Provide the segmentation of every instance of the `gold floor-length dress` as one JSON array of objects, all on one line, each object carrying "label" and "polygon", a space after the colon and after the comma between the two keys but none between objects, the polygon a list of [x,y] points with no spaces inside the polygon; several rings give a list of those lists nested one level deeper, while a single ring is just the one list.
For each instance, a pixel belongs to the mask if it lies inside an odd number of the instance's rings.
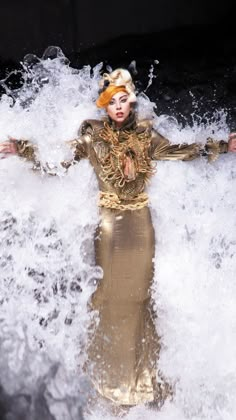
[{"label": "gold floor-length dress", "polygon": [[[117,131],[112,121],[87,120],[82,125],[79,138],[70,144],[75,148],[74,162],[87,156],[93,166],[99,182],[100,191],[101,223],[97,230],[95,243],[96,263],[103,268],[103,277],[91,299],[91,307],[99,312],[99,323],[93,334],[88,350],[89,356],[88,371],[96,388],[102,396],[120,405],[131,405],[164,399],[168,393],[168,386],[157,374],[157,363],[160,346],[158,337],[154,324],[154,315],[152,309],[150,291],[153,275],[154,233],[144,188],[154,171],[151,160],[191,160],[201,155],[207,154],[209,160],[214,160],[218,154],[227,151],[227,143],[209,140],[203,148],[199,144],[185,145],[171,145],[169,141],[153,130],[151,121],[145,120],[137,122],[133,112],[122,127]],[[18,154],[24,156],[30,153],[30,146],[24,141],[18,143]]]},{"label": "gold floor-length dress", "polygon": [[93,361],[92,376],[100,393],[115,402],[124,405],[131,405],[154,400],[154,387],[156,372],[156,362],[159,348],[157,336],[153,322],[150,301],[150,287],[153,275],[152,260],[154,253],[154,234],[149,209],[146,207],[135,211],[129,210],[122,211],[118,210],[101,209],[102,219],[99,236],[95,243],[96,255],[96,262],[103,268],[104,274],[103,278],[92,298],[92,307],[99,311],[100,321],[89,350],[90,362]]},{"label": "gold floor-length dress", "polygon": [[[202,148],[197,144],[177,146],[171,145],[169,141],[154,131],[149,120],[137,122],[132,113],[122,128],[116,131],[113,122],[87,121],[82,125],[81,136],[76,145],[76,158],[88,156],[98,177],[101,194],[100,201],[102,219],[96,235],[95,247],[97,264],[103,268],[103,278],[92,297],[91,307],[99,312],[99,323],[89,348],[90,374],[97,390],[105,397],[120,405],[132,405],[165,398],[169,388],[157,374],[157,363],[160,346],[154,323],[150,292],[153,277],[154,233],[150,213],[144,193],[145,184],[153,173],[152,160],[165,159],[191,160],[202,154],[208,153],[211,160],[219,153],[227,149],[225,142],[208,141],[207,146]],[[127,170],[127,156],[129,165]]]}]

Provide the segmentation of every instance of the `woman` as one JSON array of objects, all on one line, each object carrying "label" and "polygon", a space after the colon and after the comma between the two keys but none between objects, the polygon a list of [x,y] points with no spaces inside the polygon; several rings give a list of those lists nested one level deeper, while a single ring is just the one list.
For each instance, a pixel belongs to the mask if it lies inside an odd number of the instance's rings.
[{"label": "woman", "polygon": [[[64,162],[63,166],[67,167],[85,157],[89,158],[97,176],[100,190],[99,205],[101,209],[101,223],[97,231],[95,243],[96,263],[103,268],[103,277],[91,299],[91,308],[99,312],[99,323],[91,338],[88,351],[89,357],[89,364],[86,368],[97,390],[105,397],[119,405],[132,405],[154,401],[161,403],[171,394],[171,389],[158,372],[157,363],[160,346],[154,323],[150,292],[153,274],[154,234],[145,187],[154,172],[153,160],[191,160],[205,154],[211,162],[220,154],[229,151],[236,152],[236,134],[230,134],[229,144],[224,141],[216,142],[210,139],[202,146],[198,144],[184,145],[173,145],[165,138],[153,130],[151,121],[147,120],[138,121],[134,111],[134,105],[136,98],[131,77],[127,70],[118,69],[109,74],[104,74],[100,84],[100,89],[97,106],[106,110],[107,116],[104,120],[85,120],[81,127],[80,137],[69,144],[74,150],[74,161]],[[0,145],[0,151],[6,153],[14,153],[35,161],[35,151],[30,142],[13,140]]]}]

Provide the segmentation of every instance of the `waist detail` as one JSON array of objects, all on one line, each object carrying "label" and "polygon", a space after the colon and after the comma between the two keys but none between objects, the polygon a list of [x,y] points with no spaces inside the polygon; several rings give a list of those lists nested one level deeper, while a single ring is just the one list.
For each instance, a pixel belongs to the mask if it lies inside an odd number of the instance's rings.
[{"label": "waist detail", "polygon": [[123,200],[119,198],[117,194],[109,192],[104,192],[100,191],[99,196],[99,201],[98,203],[99,207],[103,207],[113,209],[124,210],[122,211],[129,210],[136,210],[141,209],[147,206],[148,204],[148,195],[145,193],[141,193],[139,194],[135,197],[129,200]]}]

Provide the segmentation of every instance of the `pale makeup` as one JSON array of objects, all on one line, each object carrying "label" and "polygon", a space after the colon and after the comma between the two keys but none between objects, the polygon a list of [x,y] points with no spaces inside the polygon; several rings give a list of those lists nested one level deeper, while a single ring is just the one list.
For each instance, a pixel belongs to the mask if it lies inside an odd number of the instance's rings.
[{"label": "pale makeup", "polygon": [[124,93],[126,92],[120,91],[122,92],[117,92],[111,99],[106,109],[108,116],[115,122],[118,127],[122,125],[122,124],[128,117],[130,113],[131,107],[130,103],[128,99],[128,94]]}]

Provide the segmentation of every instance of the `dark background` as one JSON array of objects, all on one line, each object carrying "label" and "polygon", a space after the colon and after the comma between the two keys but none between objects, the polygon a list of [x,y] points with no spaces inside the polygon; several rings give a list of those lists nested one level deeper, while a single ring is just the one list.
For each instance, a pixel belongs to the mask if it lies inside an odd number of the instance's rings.
[{"label": "dark background", "polygon": [[[225,26],[234,25],[233,6],[233,0],[218,1],[214,0],[121,0],[117,1],[107,0],[25,0],[0,0],[0,16],[1,20],[0,31],[1,42],[0,47],[0,56],[5,60],[11,59],[20,60],[26,53],[33,52],[40,55],[48,45],[60,45],[67,55],[90,47],[100,45],[105,42],[126,35],[134,34],[135,35],[156,33],[186,27],[194,27],[198,25],[217,25],[212,30],[224,37]],[[205,38],[199,27],[199,43]],[[188,43],[189,39],[182,40]],[[157,42],[157,52],[159,47]]]},{"label": "dark background", "polygon": [[[236,31],[235,15],[233,13],[233,0],[218,1],[214,0],[123,0],[116,1],[100,0],[0,0],[0,80],[13,68],[18,67],[25,54],[33,53],[41,57],[45,49],[50,45],[60,46],[73,66],[78,68],[86,64],[94,65],[102,61],[106,65],[127,67],[131,60],[136,60],[138,72],[136,79],[136,85],[140,90],[147,85],[149,69],[154,60],[159,60],[160,64],[155,67],[156,78],[147,93],[151,99],[158,100],[158,105],[161,112],[169,111],[175,114],[178,107],[178,114],[191,114],[192,94],[199,102],[199,106],[211,110],[218,106],[231,107],[231,119],[235,120],[236,98]],[[188,95],[191,88],[191,97]]]}]

